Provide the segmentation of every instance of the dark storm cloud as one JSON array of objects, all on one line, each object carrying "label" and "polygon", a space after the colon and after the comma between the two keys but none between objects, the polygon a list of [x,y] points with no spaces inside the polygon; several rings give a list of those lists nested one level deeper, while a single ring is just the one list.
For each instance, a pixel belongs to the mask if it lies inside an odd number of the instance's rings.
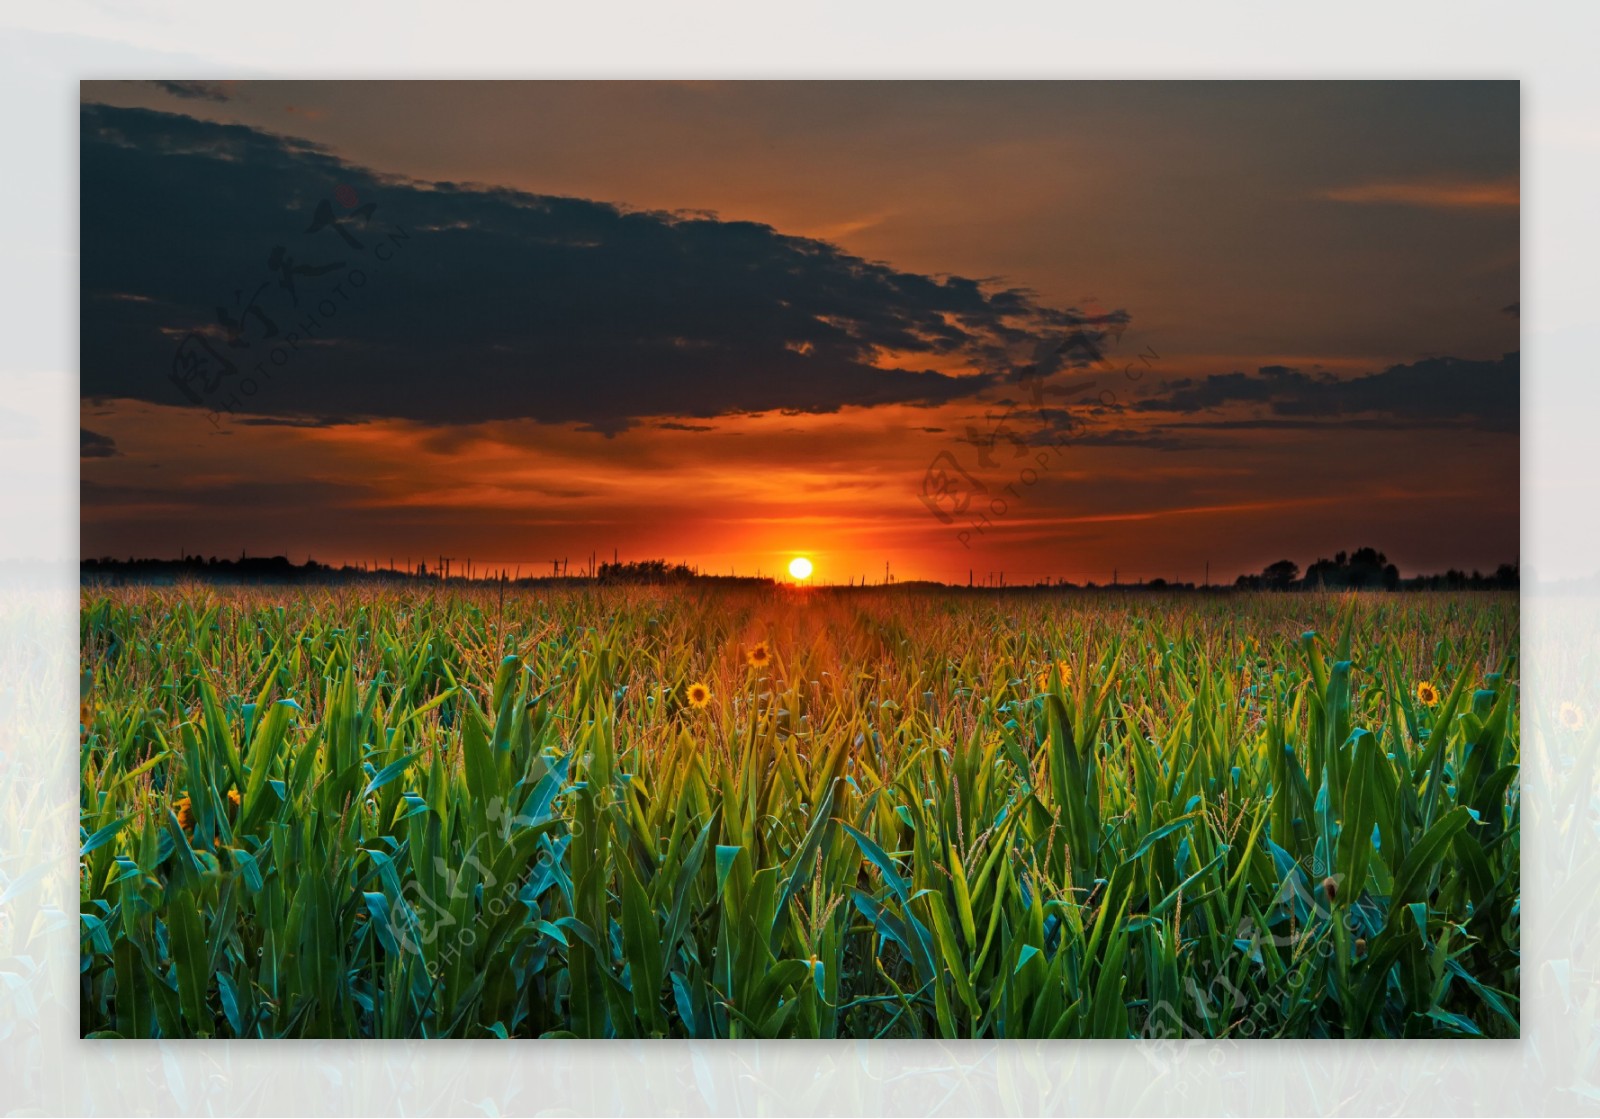
[{"label": "dark storm cloud", "polygon": [[1283,422],[1255,421],[1256,426],[1291,426],[1359,416],[1373,417],[1370,422],[1405,427],[1466,427],[1479,430],[1515,433],[1519,424],[1519,354],[1512,353],[1495,360],[1477,361],[1448,357],[1432,358],[1349,379],[1281,366],[1261,367],[1254,376],[1238,372],[1166,382],[1163,395],[1137,402],[1135,411],[1197,413],[1235,404],[1263,404]]},{"label": "dark storm cloud", "polygon": [[1068,432],[1065,442],[1069,445],[1134,448],[1164,451],[1189,451],[1206,449],[1216,446],[1216,442],[1178,437],[1161,432],[1110,429]]},{"label": "dark storm cloud", "polygon": [[80,458],[91,458],[114,457],[119,453],[112,438],[84,428],[80,428]]},{"label": "dark storm cloud", "polygon": [[224,89],[216,84],[196,81],[174,81],[158,80],[149,83],[176,97],[188,100],[203,100],[221,103],[229,102],[233,99]]},{"label": "dark storm cloud", "polygon": [[[82,116],[83,394],[183,404],[171,375],[179,341],[196,331],[243,372],[260,367],[255,391],[236,411],[287,416],[393,417],[443,423],[527,417],[612,434],[648,417],[702,417],[781,410],[810,414],[884,404],[934,405],[988,389],[1092,319],[1079,312],[1042,307],[1024,290],[994,288],[966,277],[922,275],[859,259],[823,241],[782,235],[765,224],[632,210],[607,203],[450,183],[421,183],[386,177],[343,163],[316,145],[236,125],[215,125],[179,115],[87,105]],[[300,339],[279,366],[259,366],[292,332]],[[231,340],[222,318],[240,324]],[[953,376],[950,366],[983,372]]]},{"label": "dark storm cloud", "polygon": [[1047,409],[1040,413],[1033,429],[1019,433],[1020,441],[1035,446],[1130,448],[1172,452],[1210,449],[1216,446],[1217,441],[1172,434],[1164,427],[1157,430],[1141,430],[1098,426],[1095,417],[1059,409]]},{"label": "dark storm cloud", "polygon": [[303,428],[311,429],[343,426],[358,422],[347,418],[335,417],[303,417],[299,416],[289,417],[243,416],[232,422],[247,426]]}]

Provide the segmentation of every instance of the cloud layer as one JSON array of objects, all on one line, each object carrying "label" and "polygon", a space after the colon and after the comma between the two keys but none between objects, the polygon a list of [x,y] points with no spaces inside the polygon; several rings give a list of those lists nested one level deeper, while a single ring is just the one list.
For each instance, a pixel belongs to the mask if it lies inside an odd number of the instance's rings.
[{"label": "cloud layer", "polygon": [[1450,209],[1515,208],[1520,205],[1520,182],[1514,178],[1480,181],[1401,181],[1375,182],[1329,189],[1320,194],[1326,200],[1360,204],[1388,204]]},{"label": "cloud layer", "polygon": [[118,454],[114,439],[99,433],[80,427],[80,458],[98,458],[113,457]]},{"label": "cloud layer", "polygon": [[1232,405],[1260,405],[1268,412],[1267,418],[1227,418],[1208,426],[1243,428],[1323,426],[1327,421],[1346,421],[1409,428],[1466,427],[1484,431],[1515,433],[1519,428],[1520,359],[1514,352],[1491,362],[1444,357],[1397,365],[1365,376],[1342,378],[1281,366],[1265,366],[1252,375],[1239,372],[1173,380],[1164,384],[1162,393],[1134,404],[1134,411],[1194,414],[1219,410]]},{"label": "cloud layer", "polygon": [[823,241],[784,235],[765,225],[474,186],[401,180],[350,166],[315,145],[241,126],[204,123],[185,116],[90,104],[82,114],[83,392],[87,395],[219,408],[231,396],[240,411],[277,416],[394,417],[439,423],[521,418],[579,423],[610,434],[650,417],[700,418],[776,410],[811,413],[885,404],[934,405],[978,394],[1044,352],[1085,316],[1040,305],[1028,292],[960,277],[918,274],[861,259]]}]

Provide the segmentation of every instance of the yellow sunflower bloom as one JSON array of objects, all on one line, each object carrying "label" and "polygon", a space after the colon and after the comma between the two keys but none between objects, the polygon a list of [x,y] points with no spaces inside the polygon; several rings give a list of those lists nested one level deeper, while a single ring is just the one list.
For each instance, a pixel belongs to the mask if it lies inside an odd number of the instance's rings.
[{"label": "yellow sunflower bloom", "polygon": [[1415,687],[1415,695],[1418,702],[1425,706],[1430,707],[1436,706],[1440,701],[1440,693],[1430,681],[1419,681]]},{"label": "yellow sunflower bloom", "polygon": [[1561,704],[1559,711],[1559,717],[1561,724],[1565,729],[1573,731],[1581,729],[1585,723],[1585,718],[1582,709],[1572,702],[1568,701]]},{"label": "yellow sunflower bloom", "polygon": [[[1062,688],[1066,689],[1071,687],[1074,678],[1071,665],[1065,661],[1057,661],[1053,667],[1059,671]],[[1038,690],[1043,691],[1048,690],[1051,680],[1051,666],[1048,666],[1037,675]]]},{"label": "yellow sunflower bloom", "polygon": [[751,666],[759,668],[767,666],[773,657],[766,642],[761,642],[752,647],[748,654],[748,661]]},{"label": "yellow sunflower bloom", "polygon": [[709,705],[711,698],[711,694],[706,684],[700,682],[696,682],[689,685],[687,692],[687,698],[690,705],[697,709],[703,709]]}]

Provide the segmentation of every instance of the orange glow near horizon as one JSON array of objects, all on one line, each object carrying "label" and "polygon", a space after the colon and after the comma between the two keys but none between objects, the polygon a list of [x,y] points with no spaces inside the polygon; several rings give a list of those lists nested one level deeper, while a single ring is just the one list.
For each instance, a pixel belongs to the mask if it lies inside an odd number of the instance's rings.
[{"label": "orange glow near horizon", "polygon": [[[1458,554],[1490,570],[1516,541],[1483,539],[1478,530],[1488,494],[1511,513],[1517,500],[1488,436],[1461,435],[1421,468],[1410,462],[1409,440],[1380,431],[1347,436],[1347,474],[1270,486],[1266,480],[1291,477],[1299,432],[1245,432],[1224,459],[1204,450],[1151,454],[1138,448],[1086,445],[1066,449],[977,533],[964,521],[940,522],[917,496],[931,458],[960,444],[973,406],[889,407],[816,416],[744,416],[713,421],[700,433],[642,427],[613,439],[563,426],[508,422],[462,427],[445,436],[421,424],[390,420],[319,427],[228,425],[220,432],[184,409],[118,400],[84,406],[83,423],[115,439],[118,456],[83,460],[83,556],[286,555],[293,561],[406,567],[453,557],[454,569],[549,575],[556,561],[575,574],[591,561],[667,559],[710,573],[791,577],[790,563],[801,556],[813,565],[805,584],[930,580],[954,583],[1141,580],[1225,581],[1284,557],[1301,564],[1371,540],[1409,572],[1459,565]],[[1427,552],[1402,547],[1421,506],[1447,513]],[[338,516],[307,521],[298,512],[308,500],[337,508]],[[1010,466],[1012,449],[1000,447],[993,461]]]}]

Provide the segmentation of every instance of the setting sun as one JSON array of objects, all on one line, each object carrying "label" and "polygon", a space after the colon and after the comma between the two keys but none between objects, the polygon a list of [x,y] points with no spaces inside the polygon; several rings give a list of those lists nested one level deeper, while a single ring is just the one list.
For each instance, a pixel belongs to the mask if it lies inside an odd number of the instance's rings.
[{"label": "setting sun", "polygon": [[793,558],[788,567],[789,574],[798,581],[802,581],[810,577],[813,571],[813,565],[808,558],[801,556]]}]

